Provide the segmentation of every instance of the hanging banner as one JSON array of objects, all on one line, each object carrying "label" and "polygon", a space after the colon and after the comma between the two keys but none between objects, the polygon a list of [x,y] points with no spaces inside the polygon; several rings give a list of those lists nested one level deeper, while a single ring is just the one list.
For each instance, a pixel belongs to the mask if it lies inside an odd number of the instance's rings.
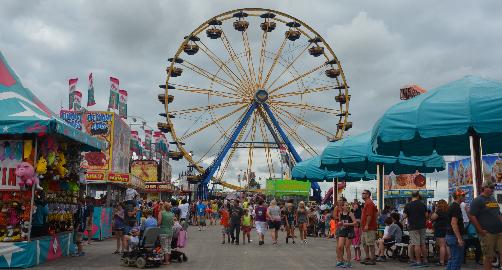
[{"label": "hanging banner", "polygon": [[119,81],[117,78],[111,77],[110,78],[110,85],[111,83],[110,90],[109,104],[108,107],[110,109],[118,109],[119,95]]},{"label": "hanging banner", "polygon": [[64,120],[67,123],[74,128],[78,130],[82,130],[82,128],[83,112],[76,111],[62,110],[60,112],[60,118]]},{"label": "hanging banner", "polygon": [[87,105],[88,107],[92,106],[96,104],[94,94],[93,79],[93,75],[94,74],[90,73],[88,79],[88,98]]},{"label": "hanging banner", "polygon": [[137,177],[145,182],[157,182],[158,180],[158,165],[156,161],[152,160],[136,160],[131,163],[131,174]]},{"label": "hanging banner", "polygon": [[129,145],[131,133],[129,125],[122,119],[116,115],[115,115],[113,134],[112,141],[113,145],[112,154],[112,164],[111,171],[119,173],[128,173],[129,171],[130,153],[130,149]]},{"label": "hanging banner", "polygon": [[161,168],[161,174],[160,181],[166,183],[171,183],[172,172],[172,168],[170,164],[169,165],[169,160],[168,158],[164,158],[160,160]]},{"label": "hanging banner", "polygon": [[22,140],[0,140],[0,190],[20,190],[20,187],[16,177],[16,167],[19,163],[23,161],[23,148],[24,144]]},{"label": "hanging banner", "polygon": [[82,93],[78,90],[77,90],[73,92],[73,110],[76,111],[82,111],[81,100],[82,102]]},{"label": "hanging banner", "polygon": [[126,90],[119,90],[119,105],[118,103],[119,114],[122,118],[127,119],[127,100],[128,94]]},{"label": "hanging banner", "polygon": [[73,93],[76,91],[76,87],[78,80],[78,78],[72,78],[74,79],[69,79],[69,110],[72,110],[73,108],[74,101],[73,97]]},{"label": "hanging banner", "polygon": [[152,138],[152,130],[145,130],[145,141],[144,145],[146,150],[151,150]]},{"label": "hanging banner", "polygon": [[131,131],[130,148],[131,153],[132,155],[132,152],[136,153],[136,155],[140,155],[139,135],[138,131]]}]

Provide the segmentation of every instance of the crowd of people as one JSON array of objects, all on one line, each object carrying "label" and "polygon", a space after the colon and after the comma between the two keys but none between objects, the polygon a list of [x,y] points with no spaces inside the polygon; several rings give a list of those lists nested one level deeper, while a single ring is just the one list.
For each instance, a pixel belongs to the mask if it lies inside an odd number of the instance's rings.
[{"label": "crowd of people", "polygon": [[[352,260],[367,265],[374,265],[378,262],[385,262],[398,246],[403,250],[399,255],[404,254],[409,258],[410,266],[420,268],[429,266],[429,257],[437,257],[436,265],[452,269],[459,269],[465,261],[465,254],[470,246],[475,249],[475,262],[490,270],[492,260],[502,249],[502,216],[497,202],[493,196],[494,185],[490,182],[485,182],[481,194],[468,205],[464,202],[466,193],[459,189],[453,193],[451,203],[441,200],[427,205],[421,197],[418,191],[413,193],[411,198],[402,211],[387,206],[380,212],[375,205],[369,190],[363,191],[361,195],[363,202],[356,200],[349,202],[343,197],[334,204],[317,205],[313,202],[308,205],[302,201],[296,203],[292,200],[285,201],[272,199],[268,204],[263,197],[223,200],[197,201],[190,206],[191,223],[198,226],[199,230],[204,230],[205,226],[221,224],[221,244],[247,244],[251,242],[250,232],[254,228],[258,236],[258,245],[265,244],[267,231],[270,233],[270,243],[275,246],[279,240],[279,232],[283,230],[286,244],[300,242],[307,245],[307,237],[324,237],[336,240],[337,267],[346,268],[352,267]],[[433,240],[438,249],[433,248],[429,240]]]},{"label": "crowd of people", "polygon": [[[493,258],[502,252],[502,217],[498,203],[493,196],[494,184],[490,182],[484,182],[480,195],[469,204],[465,203],[465,192],[459,189],[452,194],[452,203],[442,200],[427,205],[421,197],[418,191],[413,193],[411,198],[402,211],[386,206],[382,211],[378,210],[373,201],[371,191],[365,190],[361,193],[362,203],[356,199],[351,203],[342,197],[334,205],[330,203],[318,205],[312,202],[308,204],[302,201],[272,199],[267,203],[265,197],[259,196],[228,199],[199,200],[189,204],[186,200],[152,201],[140,200],[136,191],[128,189],[125,202],[115,205],[113,227],[117,243],[115,253],[120,254],[134,247],[145,230],[151,227],[161,228],[160,241],[164,255],[164,263],[168,265],[173,241],[181,230],[186,230],[189,224],[203,232],[207,226],[221,226],[221,244],[245,245],[252,243],[251,234],[254,228],[258,237],[258,246],[264,245],[268,240],[267,234],[270,234],[270,244],[277,245],[282,234],[285,244],[308,244],[307,237],[318,237],[336,240],[336,266],[342,268],[351,268],[354,260],[368,266],[387,261],[389,254],[395,255],[398,249],[409,258],[410,266],[419,268],[428,266],[431,253],[437,258],[437,266],[442,266],[448,269],[460,269],[465,260],[466,249],[472,247],[475,251],[475,262],[491,270]],[[92,199],[81,200],[75,219],[78,254],[83,254],[82,246],[84,242],[82,236],[92,222]],[[432,249],[429,240],[435,240],[436,249]]]}]

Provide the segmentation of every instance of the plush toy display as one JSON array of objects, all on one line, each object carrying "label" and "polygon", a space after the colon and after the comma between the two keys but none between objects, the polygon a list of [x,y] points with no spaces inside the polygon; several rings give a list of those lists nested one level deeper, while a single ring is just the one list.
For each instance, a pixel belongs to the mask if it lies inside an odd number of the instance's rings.
[{"label": "plush toy display", "polygon": [[30,228],[31,225],[29,221],[25,221],[22,223],[21,232],[21,236],[23,239],[27,239],[29,234]]},{"label": "plush toy display", "polygon": [[19,185],[22,187],[26,185],[29,186],[36,185],[34,186],[38,189],[42,189],[39,184],[39,180],[36,176],[35,171],[33,167],[30,163],[26,162],[20,162],[16,167],[16,175],[19,179]]},{"label": "plush toy display", "polygon": [[69,171],[65,168],[66,162],[67,164],[66,159],[63,153],[62,152],[58,152],[56,160],[57,160],[56,168],[57,174],[61,177],[65,177]]},{"label": "plush toy display", "polygon": [[36,173],[41,177],[45,174],[47,173],[47,160],[42,156],[41,156],[38,161],[36,167]]}]

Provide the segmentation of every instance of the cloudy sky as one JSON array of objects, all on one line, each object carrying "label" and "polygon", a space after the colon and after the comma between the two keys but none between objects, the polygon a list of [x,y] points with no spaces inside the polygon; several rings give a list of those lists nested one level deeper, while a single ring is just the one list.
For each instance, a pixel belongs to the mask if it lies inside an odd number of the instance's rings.
[{"label": "cloudy sky", "polygon": [[[246,7],[263,7],[282,11],[302,20],[311,26],[330,44],[343,67],[351,92],[350,119],[355,125],[349,134],[356,134],[369,129],[386,108],[399,101],[399,87],[413,82],[429,89],[470,74],[501,80],[502,46],[502,1],[496,1],[292,1],[35,1],[9,1],[3,0],[0,9],[0,49],[27,87],[31,89],[56,112],[67,103],[67,80],[72,77],[80,77],[79,89],[86,90],[86,76],[93,71],[98,105],[94,109],[106,109],[108,97],[108,76],[115,76],[121,80],[121,87],[129,91],[129,114],[143,116],[153,127],[161,118],[157,115],[163,108],[156,100],[157,84],[164,82],[167,58],[172,57],[184,37],[204,21],[227,10]],[[445,197],[446,185],[444,173],[431,176],[439,180],[440,194]],[[362,185],[354,184],[348,190],[349,196]],[[316,140],[311,143],[316,147],[322,147],[323,142]],[[190,149],[197,152],[197,145]],[[245,162],[238,158],[237,164]],[[191,104],[177,104],[187,107]],[[184,167],[178,163],[177,169]]]}]

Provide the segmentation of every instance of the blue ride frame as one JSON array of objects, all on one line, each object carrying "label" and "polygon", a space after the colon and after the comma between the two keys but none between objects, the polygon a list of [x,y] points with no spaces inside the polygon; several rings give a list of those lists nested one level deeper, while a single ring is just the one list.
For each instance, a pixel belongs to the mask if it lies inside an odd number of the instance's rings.
[{"label": "blue ride frame", "polygon": [[[246,124],[254,111],[260,106],[264,108],[272,123],[285,143],[296,162],[297,163],[301,162],[302,160],[298,153],[293,146],[291,142],[282,129],[269,107],[268,104],[264,103],[253,102],[240,122],[233,132],[226,144],[212,163],[205,171],[201,182],[197,188],[197,197],[200,199],[206,200],[208,196],[208,185],[212,177],[221,165],[224,158],[236,140],[238,135]],[[317,182],[311,182],[311,186],[313,190],[315,200],[320,202],[321,198],[321,189]]]}]

